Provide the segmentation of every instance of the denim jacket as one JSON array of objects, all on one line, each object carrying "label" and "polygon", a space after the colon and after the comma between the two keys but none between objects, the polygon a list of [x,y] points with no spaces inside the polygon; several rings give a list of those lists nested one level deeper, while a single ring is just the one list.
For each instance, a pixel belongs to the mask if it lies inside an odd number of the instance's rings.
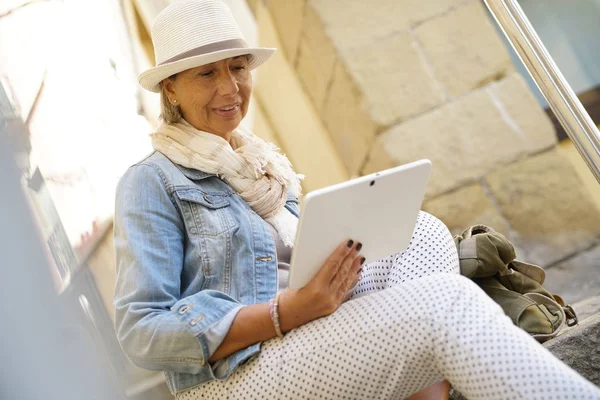
[{"label": "denim jacket", "polygon": [[[176,165],[159,152],[154,152],[144,160],[129,168],[119,182],[116,197],[114,242],[117,260],[117,276],[115,294],[115,329],[122,348],[133,362],[142,368],[164,371],[171,392],[176,393],[215,379],[224,380],[241,364],[260,352],[260,343],[254,344],[210,365],[208,360],[225,337],[237,312],[244,306],[268,301],[278,290],[276,247],[265,221],[225,182],[214,175]],[[298,218],[298,199],[289,197],[285,208]]]}]

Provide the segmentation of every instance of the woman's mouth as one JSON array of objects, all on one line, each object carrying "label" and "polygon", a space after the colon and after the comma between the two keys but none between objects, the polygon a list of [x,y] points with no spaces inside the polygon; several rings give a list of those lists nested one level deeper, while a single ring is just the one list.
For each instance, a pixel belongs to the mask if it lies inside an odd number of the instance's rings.
[{"label": "woman's mouth", "polygon": [[224,117],[230,117],[236,115],[239,110],[241,104],[237,103],[235,104],[234,104],[218,108],[214,108],[213,111],[217,114]]}]

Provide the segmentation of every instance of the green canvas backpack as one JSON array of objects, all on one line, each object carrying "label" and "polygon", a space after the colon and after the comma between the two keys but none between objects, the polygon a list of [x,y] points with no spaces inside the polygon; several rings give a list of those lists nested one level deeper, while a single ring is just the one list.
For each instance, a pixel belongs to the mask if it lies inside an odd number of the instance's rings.
[{"label": "green canvas backpack", "polygon": [[545,279],[545,272],[541,267],[516,260],[515,249],[508,239],[498,232],[484,225],[474,225],[454,238],[459,256],[461,274],[471,279],[487,293],[494,301],[498,303],[515,324],[529,333],[539,342],[543,342],[556,336],[565,325],[570,326],[577,324],[577,317],[572,307],[565,304],[560,296],[551,294],[542,285]]}]

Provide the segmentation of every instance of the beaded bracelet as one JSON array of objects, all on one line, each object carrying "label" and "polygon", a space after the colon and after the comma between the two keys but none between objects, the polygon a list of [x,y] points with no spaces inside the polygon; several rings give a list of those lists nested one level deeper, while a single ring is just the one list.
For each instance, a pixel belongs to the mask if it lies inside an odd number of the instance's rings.
[{"label": "beaded bracelet", "polygon": [[271,321],[273,321],[274,315],[274,298],[269,300],[269,314]]},{"label": "beaded bracelet", "polygon": [[270,300],[269,303],[269,311],[270,317],[273,323],[276,333],[279,338],[283,337],[283,334],[280,327],[278,310],[279,298],[280,293],[278,291],[275,298]]}]

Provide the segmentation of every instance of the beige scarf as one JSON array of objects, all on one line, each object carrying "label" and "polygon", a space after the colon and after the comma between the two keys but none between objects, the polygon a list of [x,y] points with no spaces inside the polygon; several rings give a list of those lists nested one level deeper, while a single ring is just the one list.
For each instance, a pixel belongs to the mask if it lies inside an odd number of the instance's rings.
[{"label": "beige scarf", "polygon": [[304,176],[296,174],[286,156],[278,152],[276,146],[263,140],[240,127],[233,132],[230,143],[217,135],[198,130],[183,119],[175,124],[161,124],[151,136],[153,147],[175,163],[190,168],[217,175],[228,183],[250,206],[258,214],[275,228],[286,246],[293,247],[297,226],[297,219],[284,208],[288,191],[297,198],[301,192],[300,181]]}]

